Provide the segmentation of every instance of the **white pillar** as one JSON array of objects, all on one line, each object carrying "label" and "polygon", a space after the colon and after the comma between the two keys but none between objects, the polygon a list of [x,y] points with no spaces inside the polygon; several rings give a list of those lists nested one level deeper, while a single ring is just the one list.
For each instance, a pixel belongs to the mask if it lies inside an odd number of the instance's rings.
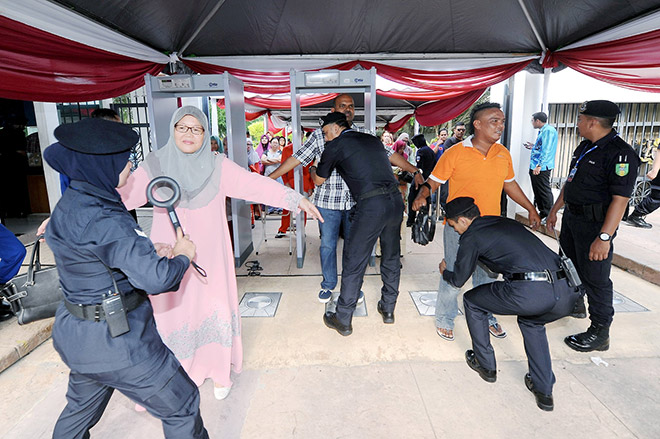
[{"label": "white pillar", "polygon": [[[56,105],[55,103],[38,102],[34,102],[35,113],[41,152],[43,158],[43,153],[46,148],[57,141],[54,135],[54,130],[60,123]],[[59,173],[49,166],[45,160],[42,159],[50,209],[51,213],[61,196],[60,180]]]},{"label": "white pillar", "polygon": [[[522,146],[527,141],[534,142],[537,134],[531,123],[531,117],[533,113],[540,111],[542,103],[543,75],[518,72],[515,77],[511,107],[512,110],[507,123],[511,128],[510,132],[509,147],[513,162],[516,180],[529,199],[533,202],[533,194],[529,177],[529,171],[530,151]],[[507,216],[514,218],[516,212],[527,212],[510,199],[507,210]]]}]

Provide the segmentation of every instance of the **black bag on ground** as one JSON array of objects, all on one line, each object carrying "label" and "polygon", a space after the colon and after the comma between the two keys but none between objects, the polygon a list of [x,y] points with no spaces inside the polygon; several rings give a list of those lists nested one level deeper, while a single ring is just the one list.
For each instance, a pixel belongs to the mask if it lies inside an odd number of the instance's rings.
[{"label": "black bag on ground", "polygon": [[4,285],[0,286],[0,293],[9,303],[12,310],[17,317],[18,323],[22,325],[54,316],[57,308],[63,299],[63,295],[60,286],[57,269],[55,266],[42,269],[40,259],[40,243],[41,235],[34,243],[27,274],[17,276]]}]

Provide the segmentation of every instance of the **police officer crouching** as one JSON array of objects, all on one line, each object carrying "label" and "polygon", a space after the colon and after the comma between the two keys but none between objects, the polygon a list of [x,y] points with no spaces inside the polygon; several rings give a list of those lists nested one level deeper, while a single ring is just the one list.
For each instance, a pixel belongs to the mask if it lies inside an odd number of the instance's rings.
[{"label": "police officer crouching", "polygon": [[[580,135],[586,139],[578,145],[573,155],[569,174],[558,198],[548,215],[547,224],[552,230],[556,224],[558,211],[564,206],[560,242],[568,257],[572,259],[586,290],[589,306],[590,327],[584,332],[566,337],[565,342],[570,348],[582,352],[609,350],[609,328],[613,319],[613,287],[610,277],[613,249],[612,242],[633,190],[637,175],[640,161],[636,153],[617,133],[612,127],[615,120],[620,111],[616,104],[605,100],[586,101],[581,105],[577,125]],[[587,315],[582,298],[573,315]]]},{"label": "police officer crouching", "polygon": [[77,123],[60,125],[54,132],[58,142],[45,149],[44,158],[55,170],[68,176],[71,182],[53,212],[46,230],[47,241],[54,254],[65,300],[58,308],[52,334],[54,347],[70,369],[67,403],[54,428],[53,437],[57,439],[88,438],[90,429],[98,422],[115,388],[162,420],[165,438],[208,438],[199,410],[199,392],[174,355],[163,343],[156,329],[151,305],[146,295],[176,290],[195,253],[195,245],[178,231],[172,258],[160,257],[150,240],[127,211],[115,189],[125,184],[130,172],[130,148],[138,142],[138,136],[129,126],[102,119],[85,119]]},{"label": "police officer crouching", "polygon": [[447,270],[445,259],[440,264],[439,269],[445,281],[458,288],[463,286],[475,270],[477,263],[481,263],[492,271],[503,275],[504,280],[477,286],[464,294],[465,314],[474,349],[465,351],[466,363],[486,381],[492,383],[496,381],[496,362],[493,348],[490,342],[488,314],[517,315],[528,359],[529,371],[524,378],[525,385],[535,396],[538,407],[547,411],[553,410],[552,386],[555,382],[544,324],[557,320],[569,314],[579,296],[579,290],[569,285],[566,273],[560,264],[560,257],[546,246],[520,223],[507,218],[496,216],[481,216],[479,209],[471,197],[458,197],[447,204],[445,209],[448,226],[453,227],[460,235],[460,244],[453,271]]}]

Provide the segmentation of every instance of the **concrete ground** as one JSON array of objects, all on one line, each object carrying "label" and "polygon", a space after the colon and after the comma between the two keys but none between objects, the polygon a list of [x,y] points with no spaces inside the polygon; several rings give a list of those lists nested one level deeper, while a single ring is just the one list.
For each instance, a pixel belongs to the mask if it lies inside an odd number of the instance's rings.
[{"label": "concrete ground", "polygon": [[[492,342],[498,359],[498,382],[486,383],[464,363],[464,352],[471,346],[464,317],[457,317],[455,342],[444,341],[435,334],[433,316],[420,316],[409,292],[436,289],[438,281],[437,264],[442,257],[441,238],[422,248],[407,239],[395,325],[384,325],[375,309],[381,284],[377,268],[368,268],[364,286],[367,316],[353,319],[354,334],[345,338],[322,325],[324,306],[315,298],[319,288],[318,230],[314,220],[307,225],[307,256],[303,270],[296,269],[295,255],[288,256],[288,239],[272,239],[278,222],[266,220],[267,242],[261,244],[258,256],[252,255],[264,268],[261,276],[247,277],[245,267],[238,270],[239,292],[282,292],[281,301],[274,318],[242,318],[244,365],[227,400],[215,401],[209,380],[200,388],[202,414],[211,438],[386,438],[536,437],[660,438],[660,337],[660,287],[615,267],[612,274],[615,290],[649,311],[617,313],[612,329],[610,351],[582,354],[569,349],[562,341],[566,335],[585,330],[589,321],[566,318],[547,326],[556,379],[554,412],[541,412],[522,382],[527,366],[521,337],[514,317],[499,318],[509,336]],[[48,321],[20,328],[13,321],[0,323],[3,342],[22,352],[22,358],[0,374],[0,410],[4,415],[2,438],[48,438],[64,404],[68,371],[48,340],[28,354],[27,341],[36,333],[47,331]],[[91,430],[93,438],[162,438],[160,422],[146,413],[134,412],[132,401],[116,393],[98,425]],[[647,218],[656,227],[646,231],[622,225],[614,249],[633,248],[628,255],[660,267],[654,230],[660,226],[660,215]],[[549,237],[541,237],[550,247],[557,247]],[[254,232],[255,242],[261,235],[259,223]]]}]

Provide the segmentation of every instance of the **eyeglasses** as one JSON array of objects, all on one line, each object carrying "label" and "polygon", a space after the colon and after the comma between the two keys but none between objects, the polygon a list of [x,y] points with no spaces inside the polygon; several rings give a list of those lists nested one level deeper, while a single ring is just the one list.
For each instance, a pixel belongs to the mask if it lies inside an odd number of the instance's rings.
[{"label": "eyeglasses", "polygon": [[456,128],[456,131],[465,131],[465,128]]},{"label": "eyeglasses", "polygon": [[195,126],[191,127],[189,126],[176,124],[174,128],[177,132],[181,133],[185,133],[189,131],[194,135],[198,136],[203,134],[204,132],[204,128],[200,126]]}]

